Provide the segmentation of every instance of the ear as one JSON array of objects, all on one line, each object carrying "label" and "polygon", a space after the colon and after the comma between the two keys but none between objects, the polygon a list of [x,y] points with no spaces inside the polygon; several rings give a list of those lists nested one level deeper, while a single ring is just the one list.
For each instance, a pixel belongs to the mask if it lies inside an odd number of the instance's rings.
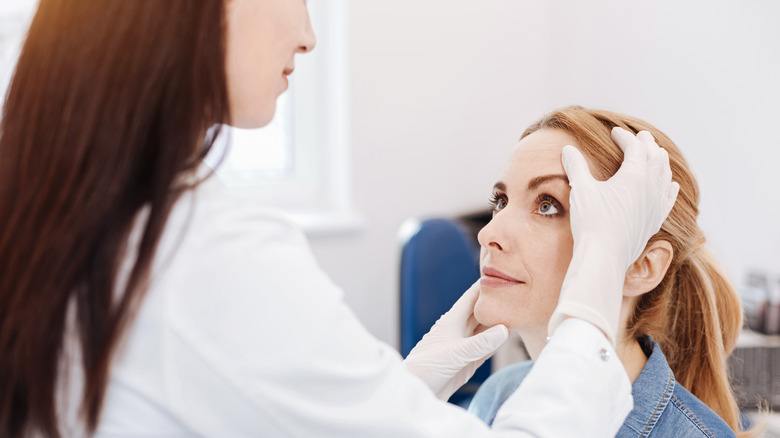
[{"label": "ear", "polygon": [[630,297],[637,297],[654,289],[663,279],[671,262],[673,255],[673,250],[671,244],[665,240],[659,240],[649,245],[635,262],[628,269],[626,275],[623,290],[623,296]]}]

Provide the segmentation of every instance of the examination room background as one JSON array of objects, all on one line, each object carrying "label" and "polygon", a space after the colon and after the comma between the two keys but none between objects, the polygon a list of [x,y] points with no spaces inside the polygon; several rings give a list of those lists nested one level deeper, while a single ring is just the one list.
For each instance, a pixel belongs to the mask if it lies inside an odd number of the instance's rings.
[{"label": "examination room background", "polygon": [[713,249],[736,284],[741,284],[749,270],[763,269],[776,278],[780,271],[780,195],[778,189],[780,106],[780,2],[772,0],[728,1],[622,1],[591,0],[537,1],[507,0],[348,0],[352,188],[355,207],[365,218],[365,226],[353,233],[313,237],[312,244],[322,266],[345,291],[347,301],[374,335],[393,344],[398,343],[398,228],[406,218],[455,215],[486,207],[490,190],[523,129],[547,111],[570,103],[614,110],[644,118],[666,132],[683,150],[700,182],[702,194],[700,222]]},{"label": "examination room background", "polygon": [[[320,264],[345,292],[346,300],[374,336],[398,346],[399,227],[409,218],[452,216],[487,208],[492,186],[523,130],[547,111],[571,104],[614,110],[643,118],[667,133],[685,153],[702,187],[700,222],[715,253],[739,288],[749,272],[765,271],[780,289],[780,199],[777,174],[780,163],[780,27],[780,0],[651,0],[309,0],[316,32],[318,23],[315,12],[337,14],[346,56],[326,56],[329,33],[320,28],[318,50],[327,59],[329,71],[344,75],[344,99],[347,153],[341,177],[348,189],[343,198],[360,219],[331,231],[324,227],[309,237]],[[14,11],[35,0],[0,0],[0,40],[24,29]],[[7,77],[12,54],[0,46],[0,78]],[[303,75],[304,60],[294,74]]]}]

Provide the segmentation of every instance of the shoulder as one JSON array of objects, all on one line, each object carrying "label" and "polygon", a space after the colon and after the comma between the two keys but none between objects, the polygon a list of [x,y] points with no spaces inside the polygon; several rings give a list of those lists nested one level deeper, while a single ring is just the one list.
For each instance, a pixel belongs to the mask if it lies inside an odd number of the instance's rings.
[{"label": "shoulder", "polygon": [[[151,284],[146,301],[155,300],[163,322],[176,332],[196,336],[200,345],[206,345],[211,339],[216,349],[236,351],[271,343],[277,354],[312,337],[310,333],[319,333],[343,319],[348,311],[345,307],[342,292],[318,265],[303,233],[297,225],[275,209],[236,196],[212,177],[190,192],[184,194],[174,207],[159,245]],[[274,342],[269,333],[285,333],[290,344]]]},{"label": "shoulder", "polygon": [[714,437],[734,437],[735,433],[722,418],[719,417],[713,410],[678,383],[675,388],[668,409],[670,418],[675,417],[673,423],[678,424],[682,423],[687,424],[691,431],[691,436]]},{"label": "shoulder", "polygon": [[199,237],[218,235],[219,242],[211,241],[205,238],[201,240],[211,245],[221,242],[245,241],[251,239],[278,240],[282,238],[287,241],[305,245],[306,241],[300,228],[278,209],[270,207],[250,198],[238,196],[227,187],[216,176],[212,176],[194,189],[184,194],[177,203],[171,215],[170,222],[172,229],[194,229],[195,233],[187,233],[188,240],[195,240]]},{"label": "shoulder", "polygon": [[692,394],[676,380],[659,346],[648,338],[643,347],[651,350],[646,365],[632,385],[634,408],[629,415],[617,437],[632,437],[641,436],[660,437],[675,436],[698,437],[735,437],[734,431],[711,408]]},{"label": "shoulder", "polygon": [[[314,263],[308,243],[301,229],[281,212],[252,200],[236,196],[213,175],[194,189],[182,195],[172,210],[158,250],[158,265],[173,261],[190,265],[201,263],[236,274],[259,274],[258,268],[277,266],[284,262],[285,256],[293,254],[299,267]],[[243,272],[250,267],[252,272]]]},{"label": "shoulder", "polygon": [[533,361],[524,361],[503,368],[494,373],[480,386],[470,404],[468,410],[489,425],[491,425],[499,409],[509,397],[520,385],[531,369],[533,365]]},{"label": "shoulder", "polygon": [[[714,411],[678,383],[677,382],[667,405],[659,417],[657,422],[652,429],[651,437],[683,436],[687,437],[720,438],[736,437],[734,432],[723,419],[718,416]],[[618,436],[629,436],[620,434]]]}]

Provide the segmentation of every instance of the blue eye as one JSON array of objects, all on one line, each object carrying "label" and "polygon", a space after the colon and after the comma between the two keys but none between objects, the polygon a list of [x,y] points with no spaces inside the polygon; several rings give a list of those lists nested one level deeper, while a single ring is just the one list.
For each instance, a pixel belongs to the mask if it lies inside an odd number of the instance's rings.
[{"label": "blue eye", "polygon": [[494,215],[505,208],[507,204],[507,201],[505,195],[499,194],[492,194],[489,202],[492,209]]},{"label": "blue eye", "polygon": [[543,201],[539,207],[539,213],[543,215],[553,215],[558,213],[558,209],[551,202],[547,201]]},{"label": "blue eye", "polygon": [[561,215],[564,211],[562,205],[553,197],[547,194],[541,194],[536,198],[537,209],[537,213],[540,215],[550,217],[556,217]]}]

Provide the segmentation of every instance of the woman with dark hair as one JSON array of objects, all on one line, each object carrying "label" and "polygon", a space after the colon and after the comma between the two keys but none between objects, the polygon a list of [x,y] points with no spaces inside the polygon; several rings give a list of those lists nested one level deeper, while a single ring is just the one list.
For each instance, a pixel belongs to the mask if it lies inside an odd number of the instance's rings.
[{"label": "woman with dark hair", "polygon": [[[301,232],[280,213],[233,198],[201,164],[222,124],[253,129],[269,123],[294,67],[294,55],[311,51],[316,44],[304,0],[40,0],[4,104],[0,140],[0,437],[37,436],[471,436],[565,434],[568,429],[610,435],[630,408],[631,399],[625,375],[616,361],[599,359],[613,353],[610,331],[577,312],[566,312],[540,361],[551,365],[528,380],[546,382],[551,372],[560,375],[558,388],[527,389],[492,431],[458,408],[442,403],[433,392],[446,399],[508,335],[503,325],[488,330],[472,322],[477,289],[470,290],[418,345],[403,366],[398,353],[371,337],[345,305],[340,292],[316,265]],[[629,231],[602,237],[632,249],[666,218],[669,183],[647,155],[631,164],[650,173],[635,177],[634,191],[616,199],[608,191],[577,189],[583,206],[607,201],[651,213],[617,220],[615,227]],[[562,294],[562,304],[614,302],[620,296],[612,289],[580,287]],[[576,380],[569,369],[590,369],[589,380]],[[603,219],[595,212],[583,217],[584,228]],[[656,147],[633,140],[633,149]],[[596,400],[583,409],[583,400]]]}]

